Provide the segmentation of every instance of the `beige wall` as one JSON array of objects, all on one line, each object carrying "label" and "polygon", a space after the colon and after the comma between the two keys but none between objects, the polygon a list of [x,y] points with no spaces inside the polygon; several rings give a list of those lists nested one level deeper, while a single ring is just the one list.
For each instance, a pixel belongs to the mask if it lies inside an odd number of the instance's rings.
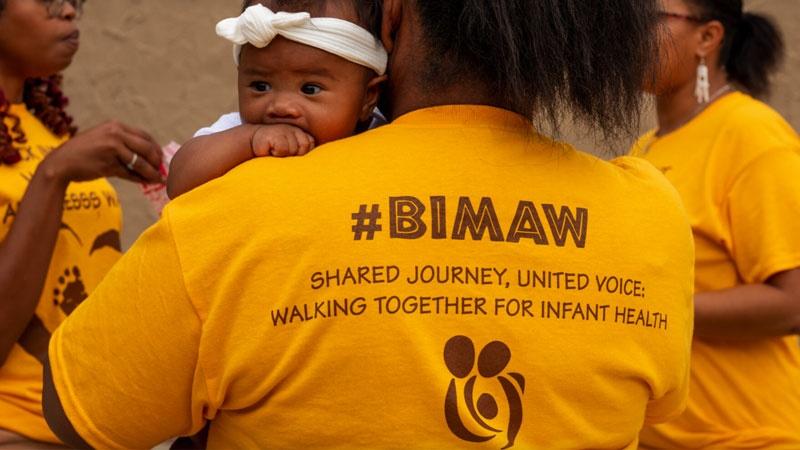
[{"label": "beige wall", "polygon": [[[183,142],[198,128],[211,122],[222,113],[236,110],[235,70],[230,46],[215,35],[214,26],[219,19],[239,13],[241,0],[99,0],[87,2],[81,23],[82,37],[81,49],[66,74],[66,89],[71,101],[70,110],[82,127],[88,127],[110,118],[115,118],[146,129],[163,145],[172,140]],[[115,182],[122,199],[124,210],[123,244],[127,247],[156,217],[135,186],[129,183]]]},{"label": "beige wall", "polygon": [[[162,143],[174,140],[181,142],[189,137],[194,130],[213,121],[218,115],[235,109],[235,75],[229,45],[214,35],[214,25],[218,19],[237,14],[241,0],[98,0],[87,3],[85,15],[82,21],[82,47],[73,65],[67,72],[67,90],[72,102],[71,110],[81,126],[87,127],[109,118],[116,118],[147,129]],[[787,65],[780,75],[772,103],[800,130],[800,54],[798,48],[800,41],[800,0],[746,0],[750,8],[770,13],[777,18],[786,34],[789,50]],[[126,224],[125,243],[129,244],[155,218],[133,185],[117,183],[124,203]],[[567,129],[568,138],[583,148],[592,147],[586,140]]]}]

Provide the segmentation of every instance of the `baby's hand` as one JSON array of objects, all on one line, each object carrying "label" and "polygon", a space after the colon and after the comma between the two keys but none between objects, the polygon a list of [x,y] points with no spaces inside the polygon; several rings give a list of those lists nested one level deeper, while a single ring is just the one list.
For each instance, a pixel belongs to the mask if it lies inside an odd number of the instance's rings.
[{"label": "baby's hand", "polygon": [[278,124],[274,125],[262,125],[257,128],[253,135],[251,142],[251,148],[254,155],[258,157],[269,156],[281,157],[294,156],[302,156],[313,150],[315,143],[314,138],[310,135],[302,130],[292,125]]}]

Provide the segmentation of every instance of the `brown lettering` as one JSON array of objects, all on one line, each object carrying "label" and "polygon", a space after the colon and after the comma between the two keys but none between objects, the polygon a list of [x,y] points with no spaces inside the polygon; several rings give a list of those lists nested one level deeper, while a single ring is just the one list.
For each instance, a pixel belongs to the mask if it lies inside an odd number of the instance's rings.
[{"label": "brown lettering", "polygon": [[521,201],[519,205],[508,235],[507,242],[518,243],[523,238],[532,238],[537,245],[548,245],[548,240],[541,221],[534,204],[528,201]]},{"label": "brown lettering", "polygon": [[390,204],[391,238],[408,239],[418,239],[424,236],[428,228],[421,218],[426,209],[423,203],[415,197],[408,196],[406,197],[390,197]]},{"label": "brown lettering", "polygon": [[567,239],[567,234],[571,235],[577,248],[585,248],[587,235],[588,221],[588,210],[585,208],[577,208],[575,216],[567,206],[562,206],[560,214],[556,213],[556,209],[554,205],[550,204],[543,204],[542,206],[550,226],[556,245],[560,247],[564,247]]},{"label": "brown lettering", "polygon": [[467,231],[469,231],[472,239],[478,241],[482,240],[487,230],[492,241],[503,242],[504,238],[494,206],[491,199],[486,197],[482,198],[478,211],[476,212],[469,198],[465,197],[460,197],[454,226],[453,235],[453,240],[464,240],[466,236]]}]

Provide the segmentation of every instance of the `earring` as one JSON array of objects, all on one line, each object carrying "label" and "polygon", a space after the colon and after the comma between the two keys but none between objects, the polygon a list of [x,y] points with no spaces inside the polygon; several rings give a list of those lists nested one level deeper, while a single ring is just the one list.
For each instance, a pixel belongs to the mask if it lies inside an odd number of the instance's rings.
[{"label": "earring", "polygon": [[705,104],[710,102],[710,91],[709,70],[704,57],[702,57],[697,69],[697,79],[696,83],[695,96],[699,104]]}]

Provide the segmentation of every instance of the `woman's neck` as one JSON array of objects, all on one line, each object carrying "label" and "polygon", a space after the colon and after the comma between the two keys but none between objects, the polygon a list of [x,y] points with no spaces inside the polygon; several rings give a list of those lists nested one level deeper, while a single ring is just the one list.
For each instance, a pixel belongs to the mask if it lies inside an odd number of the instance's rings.
[{"label": "woman's neck", "polygon": [[19,103],[23,101],[23,92],[25,81],[25,79],[15,74],[11,73],[0,63],[0,87],[7,101],[11,103]]},{"label": "woman's neck", "polygon": [[[390,113],[392,118],[398,117],[412,111],[430,107],[450,105],[478,105],[491,106],[514,111],[514,107],[497,101],[497,96],[486,95],[482,95],[478,92],[458,89],[453,89],[446,92],[439,92],[433,95],[427,90],[416,87],[411,87],[405,88],[405,95],[395,99]],[[515,111],[521,114],[528,115],[520,111]]]},{"label": "woman's neck", "polygon": [[682,127],[688,123],[708,106],[724,94],[725,87],[730,84],[723,70],[710,75],[710,93],[712,97],[710,103],[705,105],[699,104],[695,96],[695,85],[691,82],[671,92],[657,97],[656,108],[658,120],[658,128],[657,135],[662,136],[670,133]]},{"label": "woman's neck", "polygon": [[[384,93],[390,101],[388,115],[393,119],[409,112],[425,108],[446,105],[486,105],[514,111],[526,115],[530,114],[523,111],[516,111],[513,106],[500,101],[501,96],[492,93],[490,88],[483,81],[464,76],[456,82],[448,83],[442,83],[434,89],[429,86],[423,73],[416,65],[406,71],[396,70],[391,73],[388,85],[388,90]],[[414,60],[421,61],[425,58],[420,55]]]}]

